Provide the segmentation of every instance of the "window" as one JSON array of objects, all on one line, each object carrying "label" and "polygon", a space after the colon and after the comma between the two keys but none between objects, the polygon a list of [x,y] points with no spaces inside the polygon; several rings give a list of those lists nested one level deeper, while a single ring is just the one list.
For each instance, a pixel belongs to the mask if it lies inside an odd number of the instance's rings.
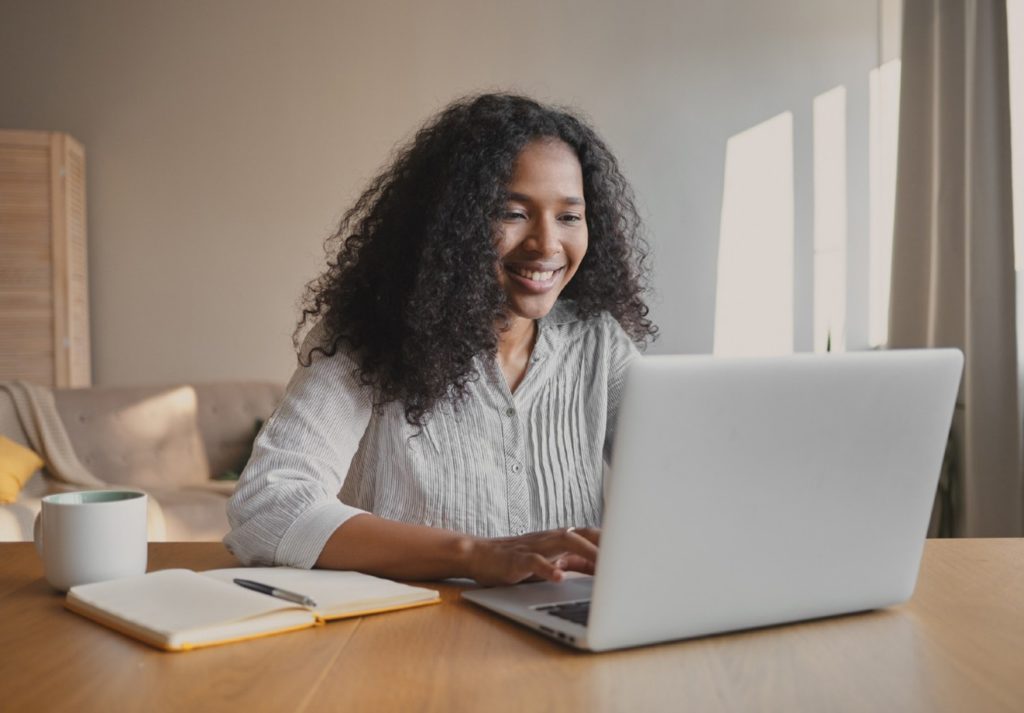
[{"label": "window", "polygon": [[[809,131],[794,136],[794,113],[786,111],[730,138],[725,149],[725,171],[717,271],[714,353],[726,356],[783,354],[798,351],[837,351],[884,346],[887,337],[898,126],[900,63],[897,58],[872,70],[864,79],[865,91],[854,94],[868,102],[867,112],[850,112],[848,88],[838,84],[795,111],[810,113]],[[848,151],[859,145],[850,140],[850,131],[867,133],[867,157],[856,157],[867,166],[867,187],[851,168]],[[804,280],[809,276],[796,274],[794,264],[808,265],[813,272],[813,306],[795,303],[795,279]],[[812,181],[794,181],[794,150],[802,141],[810,144]],[[795,199],[813,210],[812,240],[795,240]],[[796,261],[798,245],[814,251],[808,260]],[[849,116],[867,117],[867,126],[849,126]],[[867,257],[858,262],[848,259],[854,247]],[[852,339],[848,326],[853,322],[864,326]],[[850,220],[851,209],[867,213],[862,220]],[[802,186],[813,195],[796,195],[794,186]],[[803,344],[795,340],[795,334],[812,334]],[[849,226],[866,226],[857,235]]]}]

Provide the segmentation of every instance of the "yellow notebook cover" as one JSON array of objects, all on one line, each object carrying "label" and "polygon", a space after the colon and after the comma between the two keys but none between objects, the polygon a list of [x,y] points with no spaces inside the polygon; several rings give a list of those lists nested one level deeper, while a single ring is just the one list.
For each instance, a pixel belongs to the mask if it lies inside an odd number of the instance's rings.
[{"label": "yellow notebook cover", "polygon": [[[329,620],[389,611],[440,602],[437,591],[407,585],[355,572],[280,568],[239,568],[198,572],[185,569],[162,570],[138,576],[72,587],[64,603],[68,609],[115,630],[163,650],[182,651],[308,628]],[[307,607],[243,588],[233,583],[234,578],[248,579],[306,595],[316,602],[316,607]]]}]

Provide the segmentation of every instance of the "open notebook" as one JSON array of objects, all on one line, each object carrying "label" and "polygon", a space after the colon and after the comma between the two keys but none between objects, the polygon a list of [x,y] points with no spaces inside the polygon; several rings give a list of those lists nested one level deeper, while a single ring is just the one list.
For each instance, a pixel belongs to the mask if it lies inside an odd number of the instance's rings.
[{"label": "open notebook", "polygon": [[[307,570],[277,567],[210,570],[200,573],[185,569],[167,569],[132,577],[72,587],[64,603],[67,608],[90,619],[156,647],[170,651],[180,651],[221,644],[311,627],[330,620],[389,611],[439,602],[438,592],[350,571]],[[233,583],[234,578],[249,579],[308,596],[316,603],[317,607],[307,607],[246,589]]]}]

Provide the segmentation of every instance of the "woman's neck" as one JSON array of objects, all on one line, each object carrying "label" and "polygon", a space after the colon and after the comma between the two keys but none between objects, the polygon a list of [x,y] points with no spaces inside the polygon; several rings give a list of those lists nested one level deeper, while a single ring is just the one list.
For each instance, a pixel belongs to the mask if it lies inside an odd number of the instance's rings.
[{"label": "woman's neck", "polygon": [[506,328],[498,327],[498,339],[497,358],[509,387],[510,391],[514,392],[524,378],[535,342],[537,329],[535,320],[520,317],[512,317]]}]

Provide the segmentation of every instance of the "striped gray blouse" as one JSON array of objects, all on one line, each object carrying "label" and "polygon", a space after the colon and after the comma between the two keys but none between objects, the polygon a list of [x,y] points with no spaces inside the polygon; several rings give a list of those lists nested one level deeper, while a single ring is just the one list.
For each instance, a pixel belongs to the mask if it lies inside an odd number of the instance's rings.
[{"label": "striped gray blouse", "polygon": [[312,567],[332,533],[350,517],[367,511],[386,518],[488,537],[505,536],[559,527],[600,525],[602,506],[602,481],[627,363],[639,352],[617,322],[607,314],[581,320],[570,303],[559,302],[538,324],[538,335],[525,377],[513,394],[494,358],[477,357],[478,379],[469,385],[467,398],[456,406],[446,403],[435,407],[421,433],[407,423],[400,402],[373,409],[370,391],[353,378],[354,361],[341,351],[331,357],[317,356],[310,367],[297,367],[281,403],[255,441],[252,456],[227,507],[231,530],[223,541],[242,563]]}]

